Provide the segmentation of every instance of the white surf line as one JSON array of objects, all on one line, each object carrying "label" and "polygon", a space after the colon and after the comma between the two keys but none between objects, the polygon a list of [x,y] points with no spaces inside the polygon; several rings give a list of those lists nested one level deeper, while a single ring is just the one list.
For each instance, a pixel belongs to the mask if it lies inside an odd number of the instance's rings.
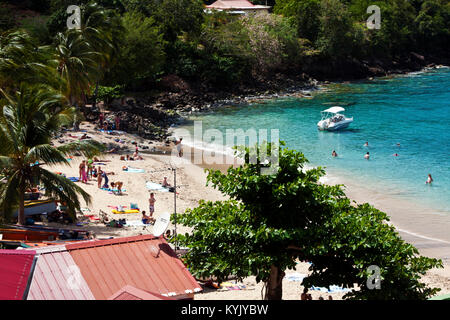
[{"label": "white surf line", "polygon": [[412,232],[401,229],[396,227],[396,229],[400,232],[406,233],[414,236],[417,237],[433,241],[440,242],[448,244],[450,244],[450,242],[448,241],[443,240],[429,237],[425,236]]}]

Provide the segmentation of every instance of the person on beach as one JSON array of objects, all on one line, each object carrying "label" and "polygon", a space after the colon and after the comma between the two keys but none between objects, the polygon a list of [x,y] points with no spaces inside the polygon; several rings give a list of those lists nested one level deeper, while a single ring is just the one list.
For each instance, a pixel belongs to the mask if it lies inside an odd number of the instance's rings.
[{"label": "person on beach", "polygon": [[147,216],[146,213],[146,211],[142,211],[142,222],[145,224],[154,224],[156,220],[157,219],[152,218],[151,216]]},{"label": "person on beach", "polygon": [[79,181],[83,180],[82,179],[82,173],[83,161],[82,161],[79,166]]},{"label": "person on beach", "polygon": [[364,156],[365,159],[369,159],[370,157],[370,155],[368,151]]},{"label": "person on beach", "polygon": [[103,180],[104,178],[104,183],[103,188],[108,189],[108,184],[109,180],[107,175],[105,171],[104,173],[102,170],[102,175],[101,173]]},{"label": "person on beach", "polygon": [[175,142],[175,146],[176,146],[178,152],[178,156],[181,157],[182,157],[183,154],[181,145],[182,139],[181,137],[179,140]]},{"label": "person on beach", "polygon": [[102,184],[103,175],[103,171],[101,169],[99,165],[97,172],[97,178],[98,188],[101,188]]},{"label": "person on beach", "polygon": [[86,162],[87,161],[83,160],[79,167],[80,171],[81,180],[83,183],[87,183],[88,179],[87,181],[86,166]]},{"label": "person on beach", "polygon": [[368,147],[368,142],[366,141],[364,145],[366,147]]},{"label": "person on beach", "polygon": [[156,199],[154,197],[154,193],[150,193],[149,204],[150,217],[152,217],[154,212],[154,205],[156,201]]},{"label": "person on beach", "polygon": [[117,114],[115,117],[115,130],[120,130],[120,118]]},{"label": "person on beach", "polygon": [[100,113],[99,118],[99,125],[101,129],[103,126],[104,117],[104,113],[102,113],[104,112]]},{"label": "person on beach", "polygon": [[167,177],[164,177],[164,179],[162,183],[161,184],[163,187],[168,189],[170,193],[171,192],[174,192],[175,190],[175,188],[170,185],[167,180]]},{"label": "person on beach", "polygon": [[332,155],[332,157],[337,157],[338,155],[335,150],[333,150]]},{"label": "person on beach", "polygon": [[88,159],[87,162],[87,175],[89,179],[92,178],[93,162],[93,160],[92,159]]},{"label": "person on beach", "polygon": [[426,182],[426,184],[431,184],[433,182],[433,178],[432,178],[431,174],[428,174],[428,178]]},{"label": "person on beach", "polygon": [[166,188],[170,187],[171,185],[168,183],[167,178],[168,177],[164,177],[164,179],[162,183],[162,186]]},{"label": "person on beach", "polygon": [[312,298],[311,294],[308,294],[308,288],[305,287],[302,294],[301,295],[301,300],[312,300]]},{"label": "person on beach", "polygon": [[117,194],[120,195],[122,194],[122,190],[123,182],[119,181],[117,182],[111,182],[111,189],[117,188]]},{"label": "person on beach", "polygon": [[136,150],[134,154],[133,155],[134,160],[144,160],[143,157],[138,154],[138,151],[136,147]]}]

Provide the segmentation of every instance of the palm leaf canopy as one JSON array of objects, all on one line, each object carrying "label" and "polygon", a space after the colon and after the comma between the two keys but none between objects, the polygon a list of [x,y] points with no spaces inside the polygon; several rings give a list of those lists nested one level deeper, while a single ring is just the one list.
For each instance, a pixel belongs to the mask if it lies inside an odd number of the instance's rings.
[{"label": "palm leaf canopy", "polygon": [[75,142],[58,147],[52,146],[51,141],[54,134],[60,130],[62,126],[71,123],[75,112],[75,108],[66,107],[64,97],[47,86],[31,86],[23,83],[14,94],[10,95],[0,88],[0,146],[0,170],[6,178],[4,183],[0,187],[0,210],[5,214],[10,214],[19,203],[19,195],[29,188],[41,185],[45,190],[45,195],[59,200],[66,203],[69,209],[73,212],[80,207],[80,201],[78,195],[82,196],[86,203],[90,203],[90,196],[81,188],[65,177],[56,174],[42,167],[43,163],[49,166],[60,164],[70,165],[66,157],[74,152],[79,152],[88,158],[98,154],[103,150],[103,146],[97,142],[86,140]]}]

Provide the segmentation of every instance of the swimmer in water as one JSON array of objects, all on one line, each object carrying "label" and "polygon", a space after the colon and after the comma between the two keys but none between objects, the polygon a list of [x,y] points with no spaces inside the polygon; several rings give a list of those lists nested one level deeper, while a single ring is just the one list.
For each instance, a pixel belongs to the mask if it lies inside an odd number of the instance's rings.
[{"label": "swimmer in water", "polygon": [[396,153],[394,153],[393,156],[396,156],[394,157],[400,156]]},{"label": "swimmer in water", "polygon": [[367,152],[364,156],[365,159],[369,159],[370,157],[369,152]]},{"label": "swimmer in water", "polygon": [[332,157],[337,157],[338,156],[336,152],[334,151],[336,150],[333,150],[332,155]]},{"label": "swimmer in water", "polygon": [[431,174],[428,174],[428,178],[426,182],[426,184],[431,184],[433,182],[433,178],[432,178]]},{"label": "swimmer in water", "polygon": [[368,147],[368,142],[366,141],[364,145],[366,147]]}]

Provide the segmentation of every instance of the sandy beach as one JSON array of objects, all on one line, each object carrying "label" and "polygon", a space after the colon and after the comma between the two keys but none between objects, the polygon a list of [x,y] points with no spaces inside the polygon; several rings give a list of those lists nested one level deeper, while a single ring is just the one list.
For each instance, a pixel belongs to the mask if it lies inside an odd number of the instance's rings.
[{"label": "sandy beach", "polygon": [[[172,186],[174,181],[173,171],[168,168],[177,167],[177,187],[176,212],[181,215],[186,209],[196,207],[200,199],[216,201],[226,199],[220,192],[206,185],[206,175],[204,168],[170,156],[170,146],[163,143],[145,140],[135,135],[124,133],[119,136],[112,135],[95,130],[94,124],[83,122],[80,128],[91,138],[101,142],[116,144],[128,148],[128,152],[123,151],[121,154],[132,154],[135,149],[134,140],[140,146],[149,146],[149,149],[138,148],[144,160],[132,161],[120,160],[120,154],[108,154],[102,156],[100,160],[106,160],[100,167],[108,173],[109,182],[123,181],[123,195],[118,195],[98,188],[96,179],[85,184],[81,182],[75,182],[92,196],[92,204],[82,204],[85,215],[98,215],[100,210],[107,213],[109,219],[125,219],[129,221],[141,221],[141,213],[123,214],[112,214],[112,207],[121,205],[129,208],[132,203],[148,213],[150,192],[154,192],[156,200],[154,218],[165,212],[173,213],[174,207],[174,193],[147,189],[146,182],[161,183],[165,176]],[[350,197],[358,202],[370,202],[393,217],[392,222],[406,232],[401,232],[402,237],[416,246],[422,254],[443,259],[445,265],[444,269],[430,271],[424,276],[424,280],[431,285],[442,289],[441,294],[450,293],[450,243],[440,242],[433,239],[445,241],[442,231],[437,227],[435,236],[433,229],[425,233],[414,228],[409,229],[413,224],[401,204],[391,204],[387,208],[389,201],[373,202],[374,198],[368,198],[363,189],[347,184],[347,192]],[[196,294],[195,299],[202,300],[261,300],[262,283],[257,284],[254,277],[248,277],[240,284],[230,280],[230,285],[241,285],[240,290],[216,289],[205,288],[203,292]],[[103,223],[91,222],[84,226],[69,225],[70,228],[82,228],[93,232],[97,238],[119,237],[152,233],[152,225],[145,226],[118,228],[106,227]],[[302,291],[301,278],[307,275],[309,264],[298,262],[296,270],[287,270],[283,283],[283,299],[298,300]],[[69,177],[78,177],[78,167],[83,158],[74,156],[70,162],[71,166],[55,166],[50,168],[54,172],[60,172]],[[309,290],[314,300],[322,297],[327,300],[329,295],[335,300],[341,299],[345,292],[322,292],[318,290]],[[55,145],[76,140],[66,133],[55,141]],[[144,173],[122,171],[123,165],[138,169],[144,169]],[[176,232],[183,233],[190,231],[179,224]],[[169,230],[173,231],[175,226],[169,225]],[[332,179],[331,183],[343,183]],[[223,170],[228,166],[216,167]],[[115,142],[119,137],[123,142]],[[57,226],[53,222],[50,226]]]}]

